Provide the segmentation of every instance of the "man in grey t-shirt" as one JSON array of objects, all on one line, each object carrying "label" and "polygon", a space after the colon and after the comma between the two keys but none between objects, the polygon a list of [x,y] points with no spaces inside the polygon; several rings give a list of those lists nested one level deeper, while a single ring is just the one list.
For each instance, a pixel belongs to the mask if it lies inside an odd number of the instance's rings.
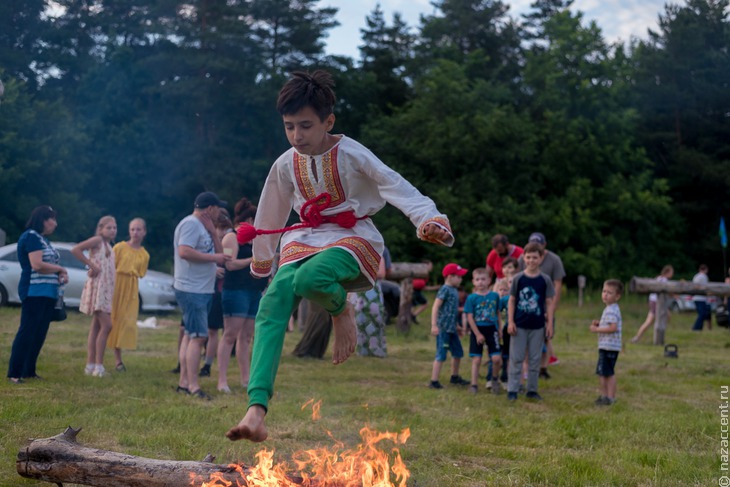
[{"label": "man in grey t-shirt", "polygon": [[222,253],[221,243],[217,236],[214,223],[217,219],[221,208],[226,206],[226,202],[222,201],[212,192],[203,192],[196,197],[193,213],[180,221],[174,232],[174,288],[177,301],[183,313],[183,321],[185,328],[179,351],[180,373],[178,392],[189,393],[208,400],[210,396],[201,390],[198,381],[198,372],[202,347],[207,337],[208,329],[207,319],[214,291],[217,264],[223,266],[230,257]]}]

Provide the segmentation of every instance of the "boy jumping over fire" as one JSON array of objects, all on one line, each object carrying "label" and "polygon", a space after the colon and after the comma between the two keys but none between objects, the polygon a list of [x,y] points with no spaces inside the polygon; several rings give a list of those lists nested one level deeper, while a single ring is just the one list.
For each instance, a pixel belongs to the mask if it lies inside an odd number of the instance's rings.
[{"label": "boy jumping over fire", "polygon": [[[313,73],[295,72],[279,93],[277,108],[282,117],[287,138],[292,147],[274,162],[263,188],[254,227],[241,227],[238,241],[246,241],[258,235],[253,244],[252,276],[264,278],[270,275],[279,237],[282,232],[279,268],[261,301],[256,318],[247,411],[240,423],[225,434],[231,440],[247,439],[256,442],[264,441],[268,435],[264,421],[277,372],[289,318],[302,297],[322,305],[332,316],[334,333],[333,364],[344,363],[354,351],[356,343],[356,327],[353,307],[346,299],[347,292],[372,288],[384,247],[383,239],[370,218],[389,202],[410,218],[421,240],[451,246],[454,240],[447,217],[439,213],[433,201],[422,194],[399,174],[387,166],[365,147],[347,136],[330,134],[335,122],[333,79],[325,70]],[[292,209],[298,213],[302,223],[283,229]]]}]

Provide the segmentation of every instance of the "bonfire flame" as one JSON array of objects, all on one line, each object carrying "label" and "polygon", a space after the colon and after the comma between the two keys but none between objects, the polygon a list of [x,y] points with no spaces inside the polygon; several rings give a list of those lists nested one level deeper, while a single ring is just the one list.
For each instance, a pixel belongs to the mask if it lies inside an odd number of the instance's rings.
[{"label": "bonfire flame", "polygon": [[[359,432],[363,442],[354,449],[347,449],[343,443],[335,439],[331,433],[327,432],[334,442],[333,446],[295,452],[292,456],[293,468],[285,462],[274,464],[274,450],[263,449],[256,454],[257,465],[245,470],[239,465],[233,464],[228,466],[241,474],[241,480],[234,483],[218,474],[212,474],[208,482],[204,482],[201,487],[263,487],[326,486],[349,487],[359,486],[370,487],[405,487],[410,474],[403,461],[397,447],[392,448],[390,454],[380,449],[378,444],[387,440],[397,444],[405,444],[411,434],[408,427],[400,433],[380,432],[364,426]],[[302,406],[302,410],[309,404],[313,405],[312,421],[319,419],[319,408],[321,401],[310,400]]]},{"label": "bonfire flame", "polygon": [[315,402],[315,399],[310,399],[301,406],[302,411],[308,407],[311,403],[312,407],[312,421],[319,421],[320,417],[321,400]]}]

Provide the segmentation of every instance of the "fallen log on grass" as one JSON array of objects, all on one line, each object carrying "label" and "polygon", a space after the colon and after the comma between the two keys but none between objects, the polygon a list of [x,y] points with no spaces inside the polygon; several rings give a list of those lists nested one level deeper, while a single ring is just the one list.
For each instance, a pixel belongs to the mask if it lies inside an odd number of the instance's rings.
[{"label": "fallen log on grass", "polygon": [[[31,440],[25,448],[19,451],[16,462],[17,472],[23,477],[59,484],[70,483],[95,487],[165,487],[200,486],[205,482],[210,482],[212,477],[229,482],[233,485],[248,485],[236,466],[213,464],[214,457],[208,456],[203,462],[187,461],[157,460],[81,446],[75,439],[80,430],[68,427],[64,432],[51,438]],[[292,483],[301,484],[302,478],[288,477]],[[249,473],[249,469],[241,465],[244,473]]]}]

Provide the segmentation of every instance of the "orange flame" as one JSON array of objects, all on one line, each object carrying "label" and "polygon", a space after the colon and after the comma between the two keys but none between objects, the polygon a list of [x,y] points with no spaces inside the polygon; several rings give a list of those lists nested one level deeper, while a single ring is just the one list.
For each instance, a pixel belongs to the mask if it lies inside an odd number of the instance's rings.
[{"label": "orange flame", "polygon": [[312,404],[312,421],[317,421],[321,418],[320,412],[321,404],[321,400],[314,402],[314,399],[310,399],[304,403],[301,407],[302,412],[308,405]]},{"label": "orange flame", "polygon": [[[285,462],[274,464],[274,450],[263,449],[256,454],[258,464],[247,471],[235,464],[228,466],[237,471],[241,478],[234,483],[221,474],[212,474],[208,482],[204,482],[201,487],[234,487],[253,486],[258,487],[335,486],[350,487],[358,486],[371,487],[405,487],[410,474],[403,461],[398,448],[392,448],[390,455],[379,448],[379,443],[387,440],[397,444],[405,444],[410,435],[408,427],[400,433],[380,432],[364,426],[359,432],[363,442],[354,449],[346,449],[343,443],[336,440],[333,446],[295,452],[292,457],[294,469]],[[392,466],[390,460],[393,456]]]}]

